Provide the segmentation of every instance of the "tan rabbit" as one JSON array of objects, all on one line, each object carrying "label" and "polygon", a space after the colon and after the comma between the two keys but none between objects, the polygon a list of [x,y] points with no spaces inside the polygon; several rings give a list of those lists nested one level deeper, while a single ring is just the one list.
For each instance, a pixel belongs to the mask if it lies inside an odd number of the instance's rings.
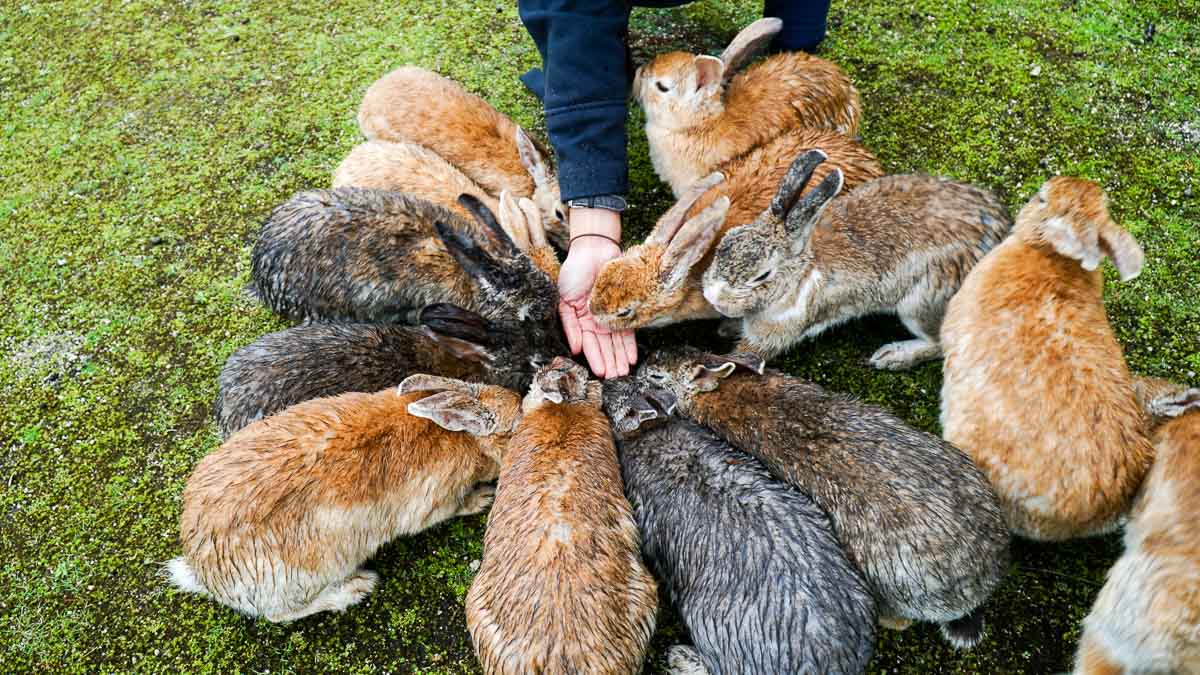
[{"label": "tan rabbit", "polygon": [[732,41],[720,58],[677,52],[660,55],[637,71],[632,92],[646,112],[646,130],[652,162],[660,178],[669,184],[677,197],[692,184],[722,164],[791,129],[803,127],[832,130],[851,135],[857,132],[860,114],[859,93],[838,66],[802,52],[776,54],[737,75],[737,70],[755,56],[783,26],[779,19],[767,18],[752,23]]},{"label": "tan rabbit", "polygon": [[1200,529],[1196,526],[1200,519],[1200,389],[1177,388],[1173,393],[1161,394],[1147,403],[1154,417],[1165,420],[1155,431],[1153,441],[1157,456],[1142,486],[1124,537],[1126,551],[1109,572],[1106,582],[1085,621],[1074,671],[1080,675],[1107,675],[1151,673],[1186,675],[1200,673]]},{"label": "tan rabbit", "polygon": [[544,149],[536,144],[520,127],[481,98],[467,91],[460,85],[436,73],[414,66],[404,66],[388,73],[371,85],[365,94],[357,117],[361,131],[370,140],[416,143],[434,152],[495,198],[504,191],[533,200],[542,214],[546,230],[556,242],[565,247],[569,236],[555,172]]},{"label": "tan rabbit", "polygon": [[[614,329],[631,329],[720,316],[702,293],[702,277],[710,263],[715,243],[733,227],[753,221],[768,205],[795,158],[813,148],[820,148],[828,160],[814,168],[814,175],[821,180],[836,168],[841,168],[847,185],[854,187],[884,175],[878,160],[858,142],[834,132],[798,128],[718,167],[725,180],[721,183],[714,174],[696,183],[661,219],[644,242],[625,251],[621,257],[606,264],[599,273],[589,299],[591,311],[600,323]],[[728,210],[721,216],[724,199],[728,200]]]},{"label": "tan rabbit", "polygon": [[775,198],[755,221],[728,230],[717,246],[702,281],[704,296],[721,315],[741,319],[742,338],[737,348],[771,358],[792,345],[856,317],[877,313],[895,313],[916,338],[884,345],[871,356],[870,364],[881,369],[904,369],[939,356],[938,331],[947,301],[957,290],[968,270],[1008,233],[1012,223],[1001,202],[991,193],[970,185],[923,175],[886,176],[866,183],[835,200],[845,181],[837,166],[816,186],[810,178],[824,162],[822,151],[813,150],[798,156],[779,185]]},{"label": "tan rabbit", "polygon": [[245,427],[199,463],[184,488],[181,524],[182,556],[168,563],[169,578],[182,590],[202,594],[241,612],[276,622],[290,621],[323,611],[339,611],[359,602],[374,589],[378,576],[362,567],[379,547],[398,536],[416,533],[449,518],[482,512],[492,500],[493,488],[480,484],[496,479],[503,453],[520,415],[520,396],[508,389],[416,374],[395,388],[375,393],[353,393],[308,401]]},{"label": "tan rabbit", "polygon": [[458,201],[459,194],[468,194],[475,197],[494,213],[499,212],[499,201],[459,170],[436,153],[415,143],[373,140],[358,144],[343,160],[335,171],[332,184],[333,188],[346,187],[371,188],[403,192],[447,208],[467,218],[473,217]]},{"label": "tan rabbit", "polygon": [[948,306],[940,334],[945,354],[941,417],[945,438],[971,455],[999,492],[1012,531],[1027,538],[1052,541],[1109,532],[1128,508],[1153,456],[1131,376],[1105,313],[1099,265],[1105,254],[1113,260],[1123,281],[1139,275],[1144,255],[1134,238],[1109,218],[1106,194],[1096,184],[1077,178],[1057,177],[1047,181],[1019,213],[1013,234],[976,265]]},{"label": "tan rabbit", "polygon": [[506,453],[484,541],[484,560],[466,598],[467,624],[484,673],[639,673],[654,629],[657,604],[656,584],[640,558],[638,531],[626,498],[608,420],[601,411],[601,384],[597,381],[588,382],[586,369],[560,357],[535,376],[533,385],[522,403],[524,414]]}]

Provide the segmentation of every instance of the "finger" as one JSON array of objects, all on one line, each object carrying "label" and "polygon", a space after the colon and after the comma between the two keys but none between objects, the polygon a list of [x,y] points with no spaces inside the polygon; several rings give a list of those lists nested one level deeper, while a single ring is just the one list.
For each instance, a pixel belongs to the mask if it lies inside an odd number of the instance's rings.
[{"label": "finger", "polygon": [[637,363],[638,356],[637,351],[636,335],[634,331],[631,330],[622,332],[621,337],[630,367]]},{"label": "finger", "polygon": [[559,302],[559,309],[562,326],[565,334],[572,354],[579,354],[583,345],[581,325],[575,309],[570,305],[565,302]]},{"label": "finger", "polygon": [[589,366],[589,367],[596,376],[602,378],[605,376],[605,363],[597,336],[591,332],[584,332],[582,335],[582,348]]},{"label": "finger", "polygon": [[598,336],[598,340],[600,348],[604,361],[604,374],[601,376],[607,378],[617,376],[617,367],[614,353],[612,336],[607,335],[605,336]]},{"label": "finger", "polygon": [[615,364],[615,376],[622,377],[629,374],[630,366],[628,357],[625,351],[623,339],[623,333],[611,333],[610,338],[614,354]]}]

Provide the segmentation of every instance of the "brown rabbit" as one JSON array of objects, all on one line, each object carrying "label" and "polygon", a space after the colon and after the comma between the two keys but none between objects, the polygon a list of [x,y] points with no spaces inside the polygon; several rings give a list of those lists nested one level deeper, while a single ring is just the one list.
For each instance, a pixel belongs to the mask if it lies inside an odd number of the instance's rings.
[{"label": "brown rabbit", "polygon": [[199,463],[184,488],[181,527],[182,556],[167,564],[171,581],[182,590],[202,594],[244,613],[276,622],[290,621],[323,611],[340,611],[361,601],[375,586],[378,575],[361,567],[382,545],[398,536],[416,533],[449,518],[482,512],[492,500],[493,488],[481,484],[497,478],[502,454],[520,416],[520,395],[506,389],[416,374],[396,388],[374,393],[351,393],[302,403],[245,427]]},{"label": "brown rabbit", "polygon": [[660,55],[637,71],[632,92],[646,112],[646,130],[652,162],[660,178],[669,184],[677,197],[700,178],[716,170],[718,166],[789,130],[802,127],[831,130],[852,135],[857,132],[860,114],[859,94],[842,70],[828,61],[800,52],[776,54],[735,76],[736,71],[755,56],[783,26],[781,20],[768,18],[754,22],[740,33],[719,58],[676,52]]},{"label": "brown rabbit", "polygon": [[[702,277],[711,262],[716,243],[731,228],[753,221],[769,204],[796,157],[818,147],[827,159],[813,170],[818,180],[841,168],[847,185],[853,187],[884,175],[878,160],[859,143],[841,134],[820,130],[796,129],[718,167],[725,180],[719,183],[716,174],[699,181],[661,219],[644,242],[625,251],[621,257],[609,262],[600,270],[589,299],[591,313],[604,325],[614,329],[631,329],[720,316],[702,293]],[[728,199],[728,209],[721,218],[721,199]]]},{"label": "brown rabbit", "polygon": [[1153,416],[1164,421],[1152,437],[1157,456],[1143,484],[1124,535],[1126,551],[1114,565],[1085,622],[1074,671],[1080,675],[1114,675],[1128,673],[1200,674],[1200,536],[1196,524],[1200,517],[1200,389],[1176,388],[1175,392],[1162,394],[1146,403]]},{"label": "brown rabbit", "polygon": [[457,201],[460,194],[468,194],[475,197],[494,213],[499,212],[499,201],[455,167],[434,152],[415,143],[373,140],[358,144],[343,160],[335,171],[332,184],[333,188],[346,187],[370,188],[403,192],[447,208],[466,218],[471,218],[472,214]]},{"label": "brown rabbit", "polygon": [[466,597],[467,623],[484,673],[639,673],[654,628],[657,603],[656,586],[639,553],[639,537],[630,506],[623,494],[622,480],[608,421],[601,411],[601,384],[587,381],[587,371],[561,356],[538,374],[522,405],[524,414],[504,458],[496,500],[485,535],[483,563]]},{"label": "brown rabbit", "polygon": [[982,259],[950,302],[940,332],[945,354],[941,417],[945,438],[971,455],[998,491],[1012,531],[1030,539],[1054,541],[1108,532],[1119,524],[1146,472],[1154,452],[1144,432],[1145,423],[1122,352],[1105,315],[1099,266],[1104,255],[1111,257],[1124,281],[1139,275],[1144,256],[1136,240],[1109,217],[1106,195],[1098,185],[1078,178],[1056,177],[1046,182],[1019,214],[1012,235]]},{"label": "brown rabbit", "polygon": [[557,179],[544,148],[539,146],[516,124],[485,101],[451,80],[431,71],[413,66],[404,66],[389,72],[370,86],[364,96],[358,115],[360,130],[370,140],[417,143],[434,152],[495,198],[503,191],[533,200],[543,217],[544,226],[557,243],[564,246],[568,240],[564,206],[561,202]]}]

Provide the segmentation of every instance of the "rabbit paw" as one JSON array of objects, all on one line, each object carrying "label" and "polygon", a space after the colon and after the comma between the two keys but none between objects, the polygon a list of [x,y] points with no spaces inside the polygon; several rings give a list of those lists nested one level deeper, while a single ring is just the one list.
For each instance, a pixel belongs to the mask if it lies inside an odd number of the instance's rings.
[{"label": "rabbit paw", "polygon": [[465,498],[462,506],[458,512],[457,516],[466,516],[481,513],[487,510],[493,502],[495,497],[496,489],[495,485],[483,485],[478,487]]},{"label": "rabbit paw", "polygon": [[937,344],[921,339],[913,339],[890,343],[882,347],[873,354],[869,362],[871,366],[877,369],[895,371],[908,369],[923,362],[938,358],[942,352]]}]

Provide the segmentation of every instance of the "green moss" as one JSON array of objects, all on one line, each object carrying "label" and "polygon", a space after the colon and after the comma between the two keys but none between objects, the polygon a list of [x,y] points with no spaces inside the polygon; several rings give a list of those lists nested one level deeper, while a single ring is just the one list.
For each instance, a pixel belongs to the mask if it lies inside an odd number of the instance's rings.
[{"label": "green moss", "polygon": [[[534,130],[542,128],[539,107],[515,77],[538,60],[511,3],[411,1],[395,3],[244,2],[15,3],[0,12],[0,295],[0,576],[0,661],[7,671],[325,671],[474,672],[462,603],[481,549],[483,517],[454,522],[388,546],[372,564],[383,576],[379,590],[362,607],[281,627],[254,621],[164,586],[158,565],[175,555],[180,490],[195,461],[218,445],[210,417],[218,369],[231,351],[284,324],[244,296],[254,232],[271,207],[296,190],[328,184],[330,172],[358,138],[354,117],[362,92],[379,74],[400,63],[418,63],[455,77]],[[1196,382],[1200,364],[1199,232],[1200,80],[1200,16],[1189,3],[965,0],[837,3],[824,55],[845,66],[863,92],[865,141],[891,171],[932,171],[992,187],[1015,209],[1052,173],[1075,173],[1100,181],[1111,192],[1113,213],[1145,243],[1148,267],[1135,282],[1107,286],[1110,315],[1135,370]],[[1112,538],[1056,546],[1016,543],[1011,575],[992,605],[989,640],[971,654],[952,653],[928,625],[881,635],[874,671],[1045,673],[1066,668],[1085,613],[1120,545]],[[790,351],[780,362],[787,370],[890,407],[921,428],[936,431],[940,372],[935,363],[903,374],[873,372],[864,363],[877,346],[904,334],[895,320],[858,321]],[[707,0],[676,11],[636,10],[632,27],[635,57],[681,48],[714,52],[760,7],[755,1]],[[631,113],[631,240],[643,234],[671,200],[649,164],[640,111]],[[649,345],[685,341],[720,348],[711,322],[641,335]],[[663,610],[651,668],[661,669],[663,649],[687,636],[669,610]]]}]

